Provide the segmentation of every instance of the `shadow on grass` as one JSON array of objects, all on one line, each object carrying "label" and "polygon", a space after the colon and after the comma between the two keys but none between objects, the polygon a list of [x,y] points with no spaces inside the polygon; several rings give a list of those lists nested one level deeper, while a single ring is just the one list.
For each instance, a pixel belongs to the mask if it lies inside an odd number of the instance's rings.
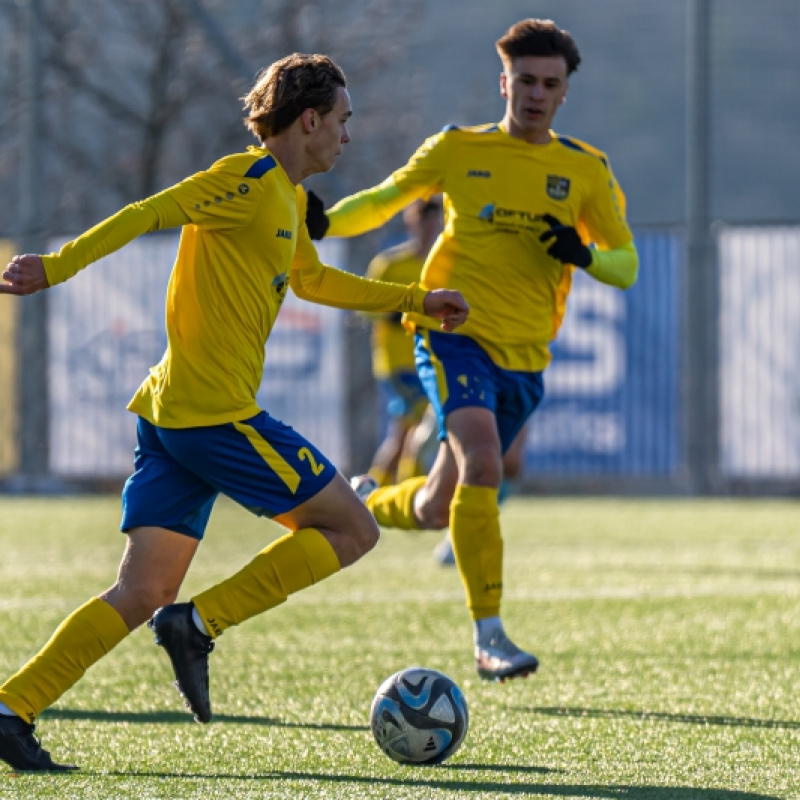
[{"label": "shadow on grass", "polygon": [[565,773],[564,769],[525,765],[492,764],[466,763],[441,764],[436,766],[436,770],[471,771],[509,772],[530,773],[546,774],[555,773]]},{"label": "shadow on grass", "polygon": [[[168,723],[173,724],[188,723],[195,724],[189,712],[156,711],[150,712],[127,712],[103,711],[50,708],[42,713],[42,719],[85,720],[113,723],[156,724]],[[315,723],[289,722],[267,717],[239,715],[215,714],[212,723],[226,723],[287,728],[342,731],[368,731],[369,727],[365,725],[351,725],[331,723]]]},{"label": "shadow on grass", "polygon": [[[404,788],[415,787],[420,789],[468,792],[474,792],[482,797],[531,796],[608,798],[636,800],[782,800],[777,796],[723,789],[672,786],[572,784],[508,783],[460,780],[455,776],[451,779],[430,778],[426,779],[416,777],[416,772],[403,777],[393,778],[343,774],[311,773],[292,771],[272,771],[267,773],[246,775],[219,773],[212,774],[192,773],[126,772],[102,773],[119,777],[175,778],[200,780],[301,781],[338,785],[349,784]],[[545,768],[537,768],[497,765],[453,764],[427,768],[409,766],[401,769],[410,771],[425,769],[440,775],[445,771],[455,773],[462,769],[476,769],[518,771],[550,771]]]},{"label": "shadow on grass", "polygon": [[800,729],[800,722],[796,721],[765,719],[719,715],[676,714],[663,712],[653,712],[641,710],[614,710],[573,707],[515,707],[512,710],[557,717],[609,719],[610,718],[627,718],[648,721],[652,720],[685,723],[690,724],[796,730]]}]

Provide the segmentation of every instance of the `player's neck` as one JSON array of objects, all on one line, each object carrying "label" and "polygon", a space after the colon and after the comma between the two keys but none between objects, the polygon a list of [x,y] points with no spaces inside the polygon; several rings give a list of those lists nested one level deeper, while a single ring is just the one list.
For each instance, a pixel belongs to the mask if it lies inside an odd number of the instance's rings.
[{"label": "player's neck", "polygon": [[534,145],[544,145],[549,143],[553,139],[553,134],[549,126],[541,129],[524,129],[514,123],[513,119],[507,114],[503,119],[501,124],[506,133],[513,137]]},{"label": "player's neck", "polygon": [[296,185],[311,173],[304,172],[304,153],[294,142],[286,137],[276,136],[263,141],[263,146],[268,149],[286,173],[290,181]]}]

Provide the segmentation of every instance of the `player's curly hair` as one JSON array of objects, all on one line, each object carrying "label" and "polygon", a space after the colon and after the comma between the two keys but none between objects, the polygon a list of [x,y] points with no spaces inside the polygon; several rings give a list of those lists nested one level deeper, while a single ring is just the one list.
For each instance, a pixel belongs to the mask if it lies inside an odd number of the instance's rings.
[{"label": "player's curly hair", "polygon": [[248,114],[244,121],[245,126],[261,141],[285,131],[307,108],[313,108],[323,116],[331,111],[336,101],[338,88],[347,86],[344,72],[327,55],[295,53],[277,61],[260,73],[253,88],[241,99]]},{"label": "player's curly hair", "polygon": [[558,28],[552,20],[534,19],[530,18],[520,21],[511,26],[508,30],[496,43],[497,52],[505,64],[515,58],[529,56],[563,56],[567,64],[567,75],[572,74],[579,66],[581,58],[576,44],[569,32]]}]

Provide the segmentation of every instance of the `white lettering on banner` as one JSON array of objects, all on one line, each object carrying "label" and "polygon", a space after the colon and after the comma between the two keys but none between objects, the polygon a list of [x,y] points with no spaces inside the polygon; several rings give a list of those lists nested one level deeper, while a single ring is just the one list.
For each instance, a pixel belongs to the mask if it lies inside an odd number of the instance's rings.
[{"label": "white lettering on banner", "polygon": [[617,412],[589,412],[571,408],[561,408],[556,410],[542,411],[534,415],[535,424],[531,425],[526,443],[529,448],[537,452],[574,451],[599,455],[608,455],[617,453],[625,447],[625,428],[621,414]]},{"label": "white lettering on banner", "polygon": [[567,315],[558,337],[559,355],[546,372],[546,393],[552,397],[598,397],[616,391],[624,382],[626,375],[626,343],[620,327],[625,320],[626,308],[625,299],[619,289],[599,283],[578,273],[569,298]]}]

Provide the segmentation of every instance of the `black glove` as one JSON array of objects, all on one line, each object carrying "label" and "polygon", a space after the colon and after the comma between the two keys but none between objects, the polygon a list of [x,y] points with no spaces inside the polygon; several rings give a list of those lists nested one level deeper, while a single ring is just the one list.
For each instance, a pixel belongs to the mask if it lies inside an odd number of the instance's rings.
[{"label": "black glove", "polygon": [[592,264],[592,254],[590,248],[583,243],[577,231],[574,227],[564,225],[556,218],[548,213],[541,218],[551,227],[538,238],[542,243],[546,243],[552,239],[553,241],[547,249],[548,255],[566,264],[571,264],[586,269]]},{"label": "black glove", "polygon": [[310,238],[314,240],[321,240],[325,235],[328,229],[330,223],[324,211],[324,204],[320,197],[314,192],[309,189],[307,197],[306,224],[309,232]]}]

